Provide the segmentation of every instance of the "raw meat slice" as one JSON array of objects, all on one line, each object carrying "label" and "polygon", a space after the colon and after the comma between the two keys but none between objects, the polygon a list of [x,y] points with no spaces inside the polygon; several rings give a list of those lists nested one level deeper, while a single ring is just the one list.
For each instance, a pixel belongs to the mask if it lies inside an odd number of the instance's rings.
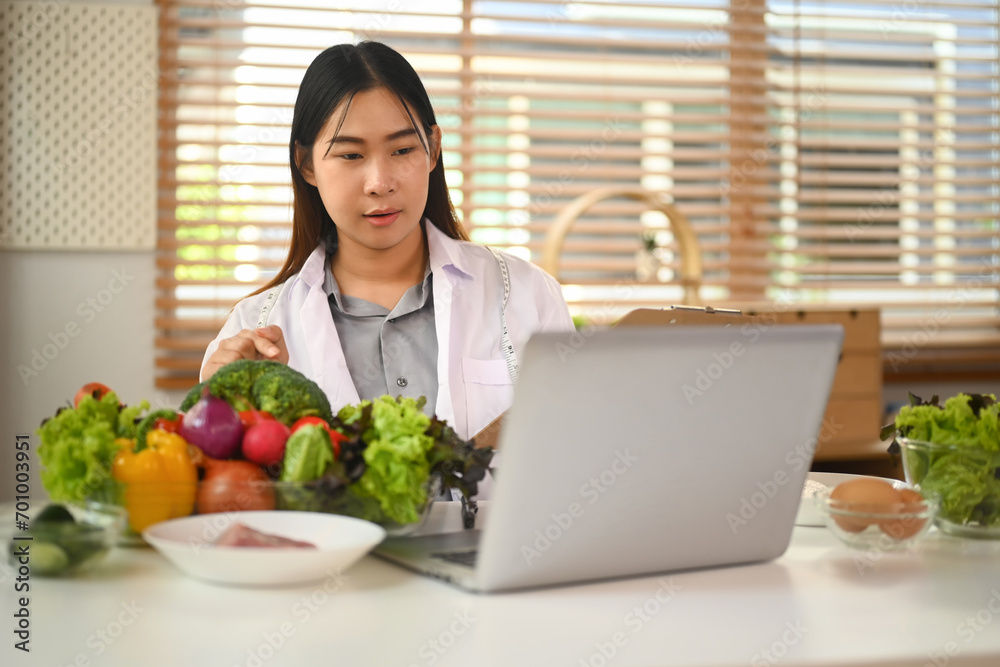
[{"label": "raw meat slice", "polygon": [[315,549],[315,545],[311,543],[265,533],[253,529],[237,521],[221,535],[214,543],[217,546],[258,547],[310,548]]}]

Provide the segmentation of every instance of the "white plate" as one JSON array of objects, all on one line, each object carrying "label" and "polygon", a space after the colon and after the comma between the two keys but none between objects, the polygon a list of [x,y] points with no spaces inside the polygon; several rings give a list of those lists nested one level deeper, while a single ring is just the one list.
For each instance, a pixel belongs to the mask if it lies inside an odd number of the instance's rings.
[{"label": "white plate", "polygon": [[[802,497],[796,519],[795,525],[803,526],[826,527],[823,518],[812,499],[815,493],[825,487],[835,487],[842,482],[852,479],[871,476],[841,473],[817,472],[810,472],[803,489]],[[879,478],[895,484],[898,480]]]},{"label": "white plate", "polygon": [[[269,586],[302,584],[336,577],[360,559],[385,538],[385,530],[376,524],[356,518],[324,513],[288,511],[251,511],[233,513],[197,515],[158,523],[143,531],[144,539],[186,574],[213,583],[255,586]],[[258,531],[311,543],[318,548],[216,546],[212,543],[236,521]]]}]

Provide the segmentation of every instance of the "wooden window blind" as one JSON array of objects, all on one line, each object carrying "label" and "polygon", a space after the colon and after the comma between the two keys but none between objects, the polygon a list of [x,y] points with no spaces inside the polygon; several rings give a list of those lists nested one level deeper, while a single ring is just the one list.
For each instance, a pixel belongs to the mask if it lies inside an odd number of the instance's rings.
[{"label": "wooden window blind", "polygon": [[1000,232],[998,226],[998,19],[996,2],[796,3],[768,18],[770,40],[780,51],[770,55],[769,112],[779,122],[771,127],[766,179],[752,184],[760,192],[752,233],[769,244],[764,279],[770,298],[881,306],[885,370],[905,376],[928,370],[987,370],[997,377],[1000,336],[998,309]]},{"label": "wooden window blind", "polygon": [[[364,39],[384,41],[404,54],[422,76],[444,132],[444,159],[455,205],[473,238],[538,261],[552,219],[574,198],[602,186],[641,187],[664,193],[689,219],[700,241],[704,270],[701,299],[709,305],[765,308],[812,304],[882,307],[887,368],[903,372],[929,368],[967,369],[1000,364],[1000,123],[997,8],[995,2],[773,2],[766,0],[607,2],[488,1],[342,2],[334,10],[307,0],[247,2],[207,0],[161,0],[161,66],[157,314],[157,386],[182,389],[194,383],[203,351],[235,302],[274,275],[284,257],[291,228],[287,138],[297,86],[307,65],[325,46]],[[574,312],[599,318],[613,317],[636,307],[680,303],[679,260],[666,219],[631,199],[611,199],[594,206],[575,223],[564,243],[559,277]],[[636,278],[646,243],[655,246],[659,262],[653,282]]]}]

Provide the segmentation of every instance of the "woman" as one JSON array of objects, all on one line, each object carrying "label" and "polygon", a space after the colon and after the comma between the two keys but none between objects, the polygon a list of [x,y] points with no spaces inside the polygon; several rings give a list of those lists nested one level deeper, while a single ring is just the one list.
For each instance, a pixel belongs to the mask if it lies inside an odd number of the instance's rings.
[{"label": "woman", "polygon": [[[272,359],[286,363],[316,381],[329,396],[333,409],[385,394],[428,397],[426,410],[449,422],[462,438],[472,438],[510,406],[514,387],[510,369],[526,339],[536,331],[572,330],[573,324],[558,282],[535,265],[470,242],[451,204],[441,160],[441,135],[428,96],[417,74],[400,54],[378,42],[327,48],[308,68],[298,92],[291,131],[290,152],[294,207],[291,248],[284,266],[269,284],[240,302],[205,355],[201,375],[204,380],[223,365],[240,358]],[[514,357],[501,348],[503,324],[508,329]]]}]

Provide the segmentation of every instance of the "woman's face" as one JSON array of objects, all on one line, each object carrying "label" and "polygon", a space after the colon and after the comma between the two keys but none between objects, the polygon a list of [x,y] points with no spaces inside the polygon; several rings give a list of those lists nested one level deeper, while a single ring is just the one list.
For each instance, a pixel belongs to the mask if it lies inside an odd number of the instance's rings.
[{"label": "woman's face", "polygon": [[436,125],[429,136],[424,136],[420,117],[411,109],[417,130],[397,96],[383,88],[356,93],[338,131],[338,125],[343,115],[343,104],[333,112],[314,143],[310,154],[302,154],[299,167],[306,181],[318,188],[326,210],[336,225],[341,250],[357,246],[373,250],[387,250],[402,244],[423,243],[419,225],[427,200],[429,175],[436,164],[440,151],[440,130]]}]

